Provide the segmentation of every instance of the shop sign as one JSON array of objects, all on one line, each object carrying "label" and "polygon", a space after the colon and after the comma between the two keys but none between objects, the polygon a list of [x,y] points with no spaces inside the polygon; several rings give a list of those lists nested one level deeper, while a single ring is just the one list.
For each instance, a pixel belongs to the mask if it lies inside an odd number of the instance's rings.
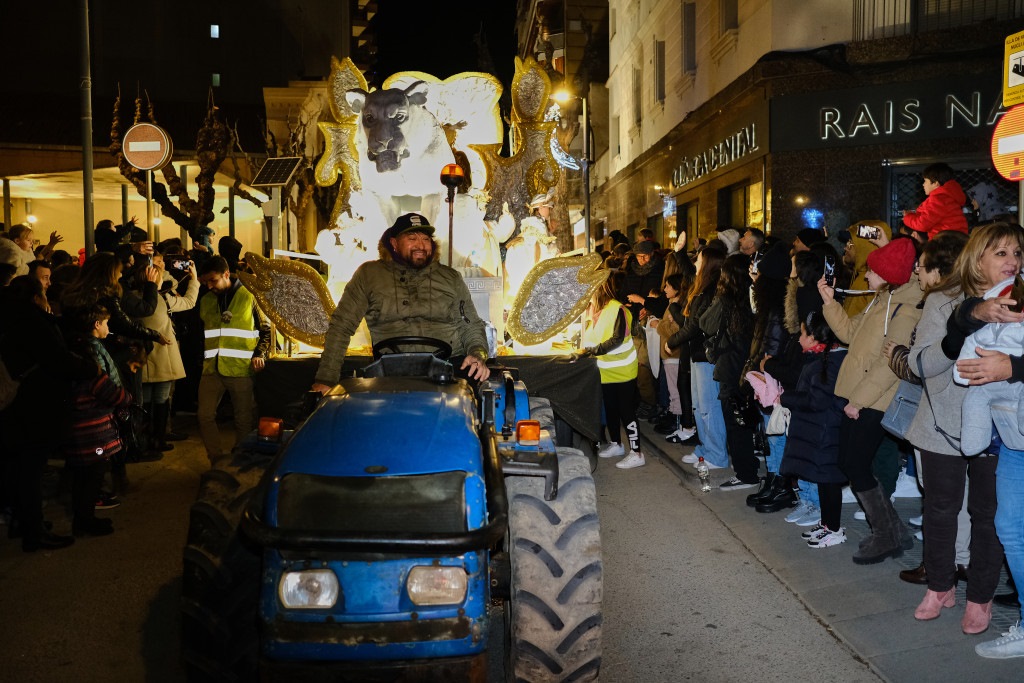
[{"label": "shop sign", "polygon": [[858,146],[976,135],[989,133],[1001,114],[1001,95],[994,80],[967,76],[940,80],[889,84],[867,88],[819,92],[774,98],[770,103],[772,127],[770,141],[772,151]]},{"label": "shop sign", "polygon": [[677,189],[701,178],[751,154],[760,151],[757,127],[755,123],[750,123],[702,151],[691,156],[683,157],[673,171],[673,184]]}]

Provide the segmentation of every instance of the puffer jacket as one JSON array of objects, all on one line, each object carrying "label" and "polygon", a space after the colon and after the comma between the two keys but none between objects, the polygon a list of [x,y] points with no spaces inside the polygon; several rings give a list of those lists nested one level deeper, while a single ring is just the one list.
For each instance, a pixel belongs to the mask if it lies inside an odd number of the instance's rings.
[{"label": "puffer jacket", "polygon": [[[780,473],[817,483],[841,483],[847,479],[838,466],[839,428],[843,412],[843,400],[834,396],[834,386],[847,351],[840,347],[818,354],[803,354],[803,364],[795,387],[781,395],[781,404],[792,411]],[[822,362],[827,364],[822,378]]]},{"label": "puffer jacket", "polygon": [[[719,296],[700,317],[700,327],[708,338],[720,333],[716,347],[718,356],[714,362],[713,379],[719,383],[719,399],[723,401],[738,394],[743,377],[742,372],[748,358],[753,335],[753,320],[749,310],[737,312],[729,308]],[[729,320],[735,318],[738,325],[730,325]]]},{"label": "puffer jacket", "polygon": [[915,210],[905,212],[903,219],[904,225],[918,232],[927,232],[929,239],[934,238],[941,231],[952,230],[968,234],[968,223],[963,208],[967,201],[964,191],[956,180],[950,180],[933,190]]},{"label": "puffer jacket", "polygon": [[142,325],[158,332],[171,342],[167,345],[156,344],[148,356],[146,365],[142,369],[142,383],[152,383],[170,381],[184,378],[186,374],[170,314],[191,310],[195,306],[198,299],[199,285],[198,280],[189,277],[185,294],[181,297],[171,293],[161,294],[154,313],[140,321]]},{"label": "puffer jacket", "polygon": [[898,344],[909,345],[911,335],[921,316],[921,309],[917,308],[921,295],[917,276],[913,275],[909,282],[893,291],[884,291],[876,294],[866,308],[854,317],[849,317],[838,302],[832,301],[822,308],[827,323],[839,339],[849,345],[849,353],[844,361],[837,380],[835,393],[857,407],[885,411],[896,392],[898,379],[890,368],[882,352],[885,341],[892,340]]},{"label": "puffer jacket", "polygon": [[459,272],[438,262],[439,249],[434,242],[434,261],[419,270],[396,262],[387,242],[383,236],[378,248],[380,259],[363,264],[356,270],[331,318],[316,379],[319,384],[333,385],[338,382],[351,337],[364,317],[374,343],[399,336],[419,336],[435,338],[450,344],[454,356],[473,355],[486,360],[488,349],[484,324],[477,314],[469,290]]}]

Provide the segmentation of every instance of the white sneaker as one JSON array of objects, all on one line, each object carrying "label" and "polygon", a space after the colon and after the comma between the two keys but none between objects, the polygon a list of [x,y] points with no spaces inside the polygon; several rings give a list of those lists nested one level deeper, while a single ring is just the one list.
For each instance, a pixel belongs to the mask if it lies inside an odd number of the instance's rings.
[{"label": "white sneaker", "polygon": [[681,456],[681,462],[684,464],[696,464],[698,461],[698,456],[692,453]]},{"label": "white sneaker", "polygon": [[801,533],[801,537],[805,539],[810,539],[819,537],[828,531],[826,527],[819,523],[814,526],[808,530]]},{"label": "white sneaker", "polygon": [[907,522],[909,526],[919,529],[923,527],[923,515],[915,517],[909,518]]},{"label": "white sneaker", "polygon": [[919,541],[923,542],[924,540],[923,531],[918,530],[920,531],[918,531],[914,533],[914,537]]},{"label": "white sneaker", "polygon": [[796,507],[784,518],[786,522],[793,523],[806,514],[810,505],[805,501],[801,499]]},{"label": "white sneaker", "polygon": [[855,520],[866,521],[866,515],[864,511],[860,509],[858,509],[853,516]]},{"label": "white sneaker", "polygon": [[626,457],[616,463],[615,467],[622,469],[630,469],[646,465],[644,456],[640,453],[631,450]]},{"label": "white sneaker", "polygon": [[976,654],[982,657],[999,659],[1012,658],[1024,656],[1024,631],[1019,622],[1010,627],[1009,631],[1005,633],[998,639],[977,644],[975,648]]},{"label": "white sneaker", "polygon": [[804,527],[812,526],[820,523],[821,515],[820,509],[816,506],[810,505],[804,516],[797,519],[795,523],[797,526]]},{"label": "white sneaker", "polygon": [[598,457],[606,458],[617,457],[625,455],[625,451],[621,443],[613,442],[609,442],[598,449]]},{"label": "white sneaker", "polygon": [[827,527],[823,527],[825,533],[815,538],[808,539],[807,543],[808,547],[819,549],[838,545],[846,541],[845,529],[841,528],[836,531],[827,530]]},{"label": "white sneaker", "polygon": [[842,490],[842,503],[857,503],[858,501],[855,495],[852,490],[849,486],[845,486]]},{"label": "white sneaker", "polygon": [[917,482],[916,478],[908,475],[905,470],[901,470],[898,476],[895,490],[891,497],[891,501],[897,498],[920,498],[921,494]]}]

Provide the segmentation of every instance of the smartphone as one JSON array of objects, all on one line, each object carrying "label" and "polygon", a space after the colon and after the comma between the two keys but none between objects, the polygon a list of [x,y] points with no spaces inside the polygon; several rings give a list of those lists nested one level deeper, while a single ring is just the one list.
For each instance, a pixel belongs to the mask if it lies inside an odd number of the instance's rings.
[{"label": "smartphone", "polygon": [[857,236],[869,240],[877,239],[880,235],[880,229],[879,227],[861,224],[857,226]]},{"label": "smartphone", "polygon": [[[827,285],[834,288],[835,286],[835,259],[830,255],[826,255],[823,276]],[[867,226],[858,226],[862,228]]]},{"label": "smartphone", "polygon": [[172,260],[169,264],[169,268],[175,270],[183,271],[187,271],[192,265],[192,261],[188,260]]}]

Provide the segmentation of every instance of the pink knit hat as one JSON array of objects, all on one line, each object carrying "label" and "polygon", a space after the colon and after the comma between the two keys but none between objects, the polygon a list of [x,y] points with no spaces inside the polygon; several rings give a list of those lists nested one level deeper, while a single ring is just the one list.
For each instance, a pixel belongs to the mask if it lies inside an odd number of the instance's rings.
[{"label": "pink knit hat", "polygon": [[913,271],[913,266],[916,259],[916,251],[912,240],[908,238],[897,238],[888,244],[870,253],[866,261],[868,268],[879,276],[887,283],[895,287],[901,286],[909,281]]}]

